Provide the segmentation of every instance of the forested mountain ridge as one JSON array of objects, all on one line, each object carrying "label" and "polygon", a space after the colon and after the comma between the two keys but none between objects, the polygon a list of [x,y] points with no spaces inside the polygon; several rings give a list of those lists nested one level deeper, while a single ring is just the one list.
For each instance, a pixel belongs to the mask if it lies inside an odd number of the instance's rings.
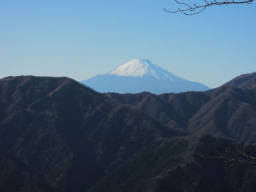
[{"label": "forested mountain ridge", "polygon": [[84,191],[130,191],[218,191],[255,191],[255,169],[249,165],[242,165],[227,167],[220,159],[211,157],[218,157],[218,148],[224,149],[229,143],[246,143],[251,145],[255,144],[256,138],[256,89],[252,82],[255,75],[242,79],[244,87],[235,81],[218,88],[204,92],[189,92],[177,94],[168,94],[156,95],[145,92],[138,94],[119,94],[113,93],[101,94],[94,91],[69,78],[35,77],[31,76],[9,77],[0,80],[0,191],[53,191],[60,192],[73,191],[77,192]]}]

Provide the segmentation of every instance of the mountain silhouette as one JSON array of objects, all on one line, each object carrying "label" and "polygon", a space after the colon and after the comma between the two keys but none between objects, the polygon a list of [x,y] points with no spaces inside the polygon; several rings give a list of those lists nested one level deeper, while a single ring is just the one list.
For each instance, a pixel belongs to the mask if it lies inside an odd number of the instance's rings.
[{"label": "mountain silhouette", "polygon": [[100,92],[104,93],[108,92],[125,93],[139,93],[145,91],[157,94],[173,92],[175,93],[179,92],[192,91],[202,91],[210,89],[202,84],[196,82],[192,82],[176,76],[154,64],[150,60],[142,59],[133,59],[128,62],[118,67],[114,70],[109,73],[95,76],[87,80],[82,82],[84,84]]},{"label": "mountain silhouette", "polygon": [[246,191],[253,192],[256,188],[255,179],[256,171],[254,166],[247,164],[241,164],[229,167],[219,158],[219,149],[223,150],[232,143],[238,146],[242,143],[247,145],[246,149],[251,155],[255,154],[256,127],[256,90],[252,79],[256,77],[252,73],[249,78],[245,76],[250,85],[238,83],[236,79],[221,87],[203,92],[190,92],[155,95],[147,92],[137,94],[99,93],[69,78],[38,77],[28,76],[8,77],[0,80],[0,192],[15,191],[19,192],[32,191],[49,192],[87,191],[94,192],[117,192],[150,191],[154,192],[205,191]]}]

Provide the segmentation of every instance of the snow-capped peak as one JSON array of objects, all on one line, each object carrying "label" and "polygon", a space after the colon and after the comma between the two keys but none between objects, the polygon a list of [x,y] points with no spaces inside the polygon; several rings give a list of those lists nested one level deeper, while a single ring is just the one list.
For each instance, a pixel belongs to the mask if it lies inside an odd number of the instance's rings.
[{"label": "snow-capped peak", "polygon": [[145,91],[157,94],[172,92],[196,91],[203,90],[207,90],[208,88],[200,83],[192,82],[176,76],[172,74],[158,66],[154,64],[150,61],[146,59],[132,59],[132,60],[118,67],[114,70],[108,73],[100,75],[96,75],[95,77],[91,78],[84,82],[84,84],[98,91],[103,93],[107,92],[128,93],[137,93]]},{"label": "snow-capped peak", "polygon": [[161,68],[154,64],[149,60],[145,59],[133,59],[128,62],[118,67],[109,74],[111,74],[119,76],[123,76],[140,77],[147,75],[154,77],[156,79],[164,79],[173,80],[175,77],[167,71]]},{"label": "snow-capped peak", "polygon": [[148,73],[149,65],[153,65],[152,64],[149,60],[141,59],[133,59],[128,62],[118,67],[113,71],[110,73],[120,76],[142,76]]}]

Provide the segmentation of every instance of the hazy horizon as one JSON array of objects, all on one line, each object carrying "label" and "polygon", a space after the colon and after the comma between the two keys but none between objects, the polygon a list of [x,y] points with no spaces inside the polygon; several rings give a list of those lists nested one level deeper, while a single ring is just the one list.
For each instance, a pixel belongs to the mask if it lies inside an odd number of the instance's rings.
[{"label": "hazy horizon", "polygon": [[29,0],[21,1],[15,0],[2,2],[0,9],[1,28],[0,33],[0,49],[1,53],[0,62],[0,78],[15,75],[60,76],[66,76],[79,81],[87,79],[96,75],[108,72],[133,58],[145,58],[174,74],[189,80],[202,83],[212,88],[216,87],[239,75],[255,71],[256,49],[256,27],[254,23],[256,18],[255,10],[256,4],[237,6],[226,6],[211,8],[198,15],[192,16],[177,15],[164,12],[162,8],[171,8],[175,6],[171,0],[151,1],[142,0],[138,2],[134,0],[123,2],[112,0],[106,2],[92,1],[51,1],[37,2]]}]

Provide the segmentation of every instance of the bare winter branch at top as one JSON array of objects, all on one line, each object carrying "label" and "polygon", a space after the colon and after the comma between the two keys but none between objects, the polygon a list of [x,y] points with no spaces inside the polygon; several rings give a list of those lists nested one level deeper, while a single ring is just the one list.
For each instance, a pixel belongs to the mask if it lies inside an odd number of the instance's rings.
[{"label": "bare winter branch at top", "polygon": [[206,0],[202,0],[202,2],[200,3],[192,3],[194,4],[183,2],[185,1],[173,0],[175,1],[177,5],[182,6],[174,10],[165,9],[163,10],[169,13],[181,13],[185,15],[193,15],[198,14],[205,10],[206,8],[214,6],[227,5],[232,5],[245,4],[249,4],[253,3],[254,0],[227,0],[223,1],[211,0],[213,1]]}]

